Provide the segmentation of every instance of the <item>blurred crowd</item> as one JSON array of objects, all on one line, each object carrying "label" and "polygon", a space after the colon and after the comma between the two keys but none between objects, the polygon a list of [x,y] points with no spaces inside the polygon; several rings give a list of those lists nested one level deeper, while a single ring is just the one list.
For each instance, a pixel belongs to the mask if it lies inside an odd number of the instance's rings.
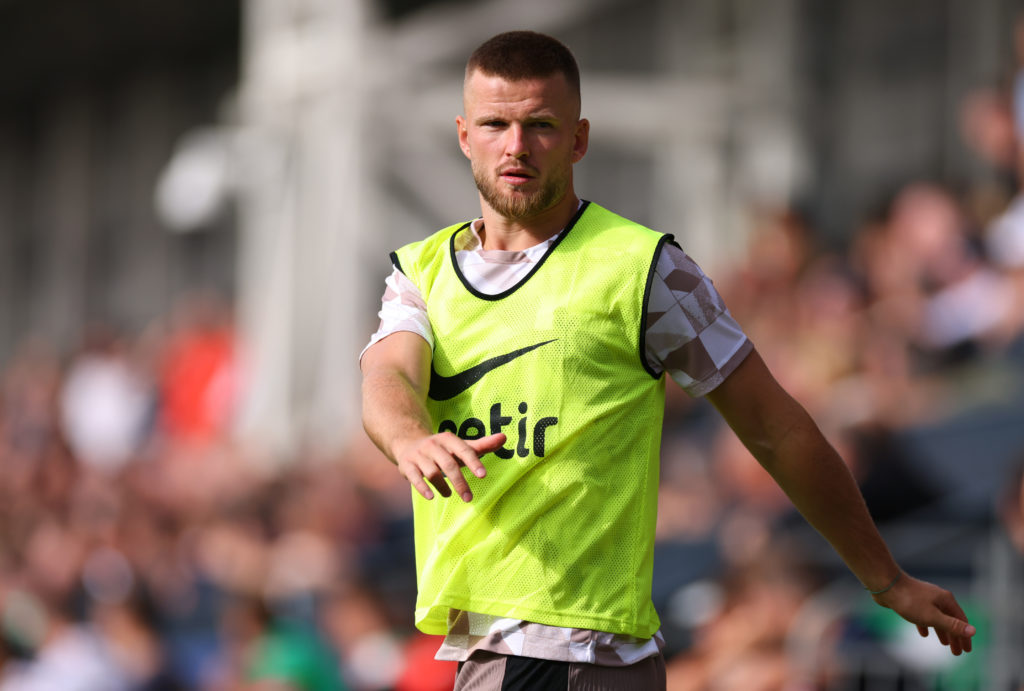
[{"label": "blurred crowd", "polygon": [[171,315],[138,334],[120,334],[103,325],[90,329],[76,353],[62,358],[45,343],[28,339],[5,367],[0,385],[0,689],[48,691],[174,689],[244,690],[449,689],[454,669],[431,660],[437,641],[411,634],[412,545],[405,542],[409,494],[380,481],[389,466],[383,459],[362,477],[343,461],[313,463],[299,458],[283,474],[258,469],[230,431],[238,396],[238,346],[227,307],[209,296],[192,296]]},{"label": "blurred crowd", "polygon": [[[814,246],[815,232],[795,213],[767,214],[759,221],[746,263],[716,282],[727,302],[785,388],[805,405],[850,466],[880,526],[911,525],[938,567],[919,576],[961,585],[959,596],[969,602],[979,593],[969,585],[980,575],[969,562],[978,558],[991,530],[1014,532],[1021,548],[1020,481],[1013,476],[1024,457],[1024,357],[1024,261],[996,248],[1010,220],[1000,213],[986,219],[974,218],[967,200],[940,184],[915,180],[898,189],[877,217],[866,222],[843,253]],[[852,629],[872,623],[807,606],[825,583],[838,579],[857,585],[837,564],[823,561],[783,493],[728,430],[702,404],[679,398],[665,436],[660,526],[661,539],[687,545],[671,558],[693,569],[693,559],[703,560],[688,600],[683,586],[678,615],[691,645],[670,661],[670,689],[751,689],[888,688],[901,677],[902,688],[946,688],[934,680],[949,672],[945,660],[897,672],[882,686],[843,686],[837,679],[863,684],[865,669],[844,672],[837,652],[854,637],[878,638],[878,657],[893,653],[892,665],[900,665],[899,651],[885,651],[880,637]],[[974,418],[986,424],[961,425],[961,443],[973,444],[974,457],[954,459],[961,469],[951,478],[942,458],[925,455],[914,437]],[[947,525],[949,520],[974,533],[975,551],[966,555],[927,537],[930,525]],[[973,671],[960,670],[965,689],[986,688],[977,659]],[[1008,492],[962,491],[955,477],[978,488],[1011,487]],[[1024,238],[1024,224],[1014,222],[1015,243]],[[874,606],[868,597],[853,592],[865,609]],[[796,653],[799,647],[811,648],[810,660]],[[994,520],[1002,509],[1005,523]]]},{"label": "blurred crowd", "polygon": [[[824,595],[830,582],[857,586],[836,562],[823,558],[779,488],[704,404],[675,395],[665,433],[659,527],[663,556],[658,566],[686,574],[685,583],[668,584],[659,603],[680,649],[669,651],[669,688],[677,691],[853,688],[990,689],[993,656],[1008,651],[987,645],[988,623],[997,620],[1019,642],[1024,620],[984,601],[991,570],[990,538],[995,535],[1017,565],[1010,587],[1015,602],[1024,594],[1019,567],[1024,550],[1024,257],[1024,195],[1021,190],[1024,155],[1024,74],[1011,87],[979,90],[966,96],[960,115],[964,141],[987,171],[975,181],[910,180],[892,190],[842,247],[828,247],[807,217],[792,210],[754,211],[754,230],[744,261],[714,273],[719,291],[785,388],[807,407],[851,467],[876,521],[885,529],[897,526],[930,553],[920,562],[932,565],[922,576],[959,586],[970,616],[979,625],[981,649],[968,661],[939,659],[935,651],[909,640],[901,622],[886,621],[866,596],[849,587],[840,600]],[[1024,668],[1017,660],[999,681],[1024,690]],[[955,522],[969,549],[933,537]]]},{"label": "blurred crowd", "polygon": [[[0,368],[0,690],[423,691],[450,689],[455,667],[431,660],[438,641],[413,631],[414,582],[409,487],[365,437],[336,459],[297,458],[276,471],[254,464],[231,426],[244,386],[230,306],[209,295],[194,295],[141,331],[125,334],[104,323],[90,327],[71,354],[29,337]],[[905,435],[980,410],[1022,408],[1024,367],[1024,197],[1019,197],[1021,155],[1012,89],[972,93],[961,112],[965,140],[991,172],[957,187],[918,179],[897,188],[842,248],[823,246],[812,222],[794,211],[760,210],[744,261],[711,271],[727,303],[785,387],[805,404],[852,467],[876,519],[884,525],[947,511],[952,493],[912,452]],[[807,607],[838,572],[813,554],[786,498],[705,404],[669,387],[654,596],[665,621],[670,689],[760,691],[825,688],[845,672],[837,653],[852,638],[870,638],[872,625]],[[979,464],[973,472],[995,474],[994,483],[1007,489],[970,506],[1024,554],[1021,472],[1009,466]]]}]

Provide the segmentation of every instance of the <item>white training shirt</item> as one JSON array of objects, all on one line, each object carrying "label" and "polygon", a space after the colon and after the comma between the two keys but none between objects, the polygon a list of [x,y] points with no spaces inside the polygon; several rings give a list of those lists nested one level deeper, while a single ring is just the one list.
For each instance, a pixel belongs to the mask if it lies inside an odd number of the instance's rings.
[{"label": "white training shirt", "polygon": [[[712,283],[695,262],[673,243],[665,243],[658,257],[646,311],[646,357],[652,371],[665,372],[692,396],[701,396],[715,389],[754,348],[727,309]],[[546,625],[458,610],[449,611],[448,633],[436,656],[438,660],[464,661],[476,650],[570,662],[579,662],[610,666],[627,666],[658,653],[664,644],[660,631],[648,640],[626,635]],[[460,233],[456,239],[456,259],[464,276],[474,289],[487,294],[497,294],[520,282],[544,255],[557,236],[522,251],[484,250],[478,232],[482,219],[472,221],[469,233]],[[418,334],[433,348],[433,336],[426,305],[417,287],[396,268],[387,278],[380,313],[380,325],[363,352],[378,341],[400,330]]]}]

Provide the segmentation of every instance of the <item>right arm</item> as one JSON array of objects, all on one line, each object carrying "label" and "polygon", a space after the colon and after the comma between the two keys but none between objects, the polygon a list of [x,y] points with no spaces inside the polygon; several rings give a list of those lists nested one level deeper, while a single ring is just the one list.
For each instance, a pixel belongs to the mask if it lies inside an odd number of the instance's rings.
[{"label": "right arm", "polygon": [[433,499],[433,493],[428,482],[444,497],[450,497],[452,488],[465,501],[471,501],[472,495],[460,468],[467,467],[478,477],[485,477],[486,471],[479,457],[501,446],[505,440],[505,434],[495,434],[476,440],[463,440],[449,432],[435,434],[425,403],[430,376],[431,348],[420,335],[398,330],[370,346],[361,357],[363,416],[364,427],[371,439],[424,498]]}]

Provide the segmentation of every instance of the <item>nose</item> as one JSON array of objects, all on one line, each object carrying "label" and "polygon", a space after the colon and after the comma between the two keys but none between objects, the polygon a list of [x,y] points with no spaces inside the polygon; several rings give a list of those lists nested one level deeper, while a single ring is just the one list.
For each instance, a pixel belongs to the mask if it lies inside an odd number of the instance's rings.
[{"label": "nose", "polygon": [[520,123],[513,123],[507,128],[506,147],[506,154],[515,159],[521,159],[526,157],[529,152],[525,129]]}]

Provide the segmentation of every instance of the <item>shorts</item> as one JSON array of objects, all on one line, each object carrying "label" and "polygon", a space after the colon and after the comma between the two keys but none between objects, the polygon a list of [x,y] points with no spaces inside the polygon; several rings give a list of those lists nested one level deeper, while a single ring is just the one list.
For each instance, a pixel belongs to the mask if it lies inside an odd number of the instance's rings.
[{"label": "shorts", "polygon": [[467,660],[459,664],[454,691],[658,691],[666,688],[665,662],[662,655],[653,656],[626,667],[611,667],[582,663],[554,661],[477,651]]}]

